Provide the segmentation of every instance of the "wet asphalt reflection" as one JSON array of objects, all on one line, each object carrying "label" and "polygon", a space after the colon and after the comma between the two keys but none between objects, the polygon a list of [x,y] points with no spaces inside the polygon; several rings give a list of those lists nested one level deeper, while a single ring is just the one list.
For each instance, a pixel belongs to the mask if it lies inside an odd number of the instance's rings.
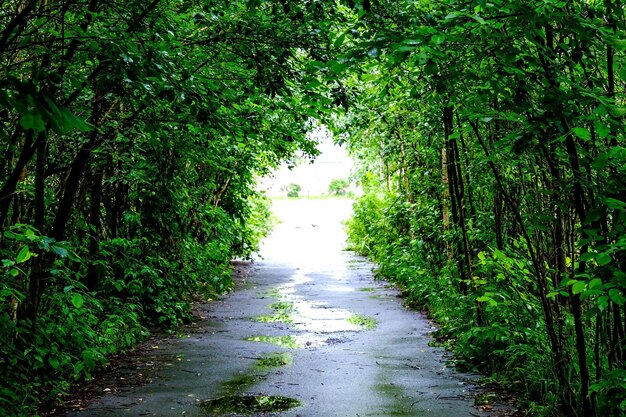
[{"label": "wet asphalt reflection", "polygon": [[68,414],[81,417],[110,416],[236,416],[240,415],[302,417],[415,416],[485,416],[490,415],[472,405],[472,376],[459,373],[446,366],[446,353],[441,349],[428,346],[433,326],[422,314],[405,309],[397,291],[382,281],[375,281],[372,276],[372,265],[365,259],[343,250],[345,237],[341,222],[350,215],[351,201],[332,200],[278,200],[273,209],[282,221],[262,246],[261,257],[253,265],[254,272],[238,290],[220,300],[202,305],[202,320],[180,338],[168,340],[153,350],[141,370],[150,376],[147,384],[109,390],[85,410]]}]

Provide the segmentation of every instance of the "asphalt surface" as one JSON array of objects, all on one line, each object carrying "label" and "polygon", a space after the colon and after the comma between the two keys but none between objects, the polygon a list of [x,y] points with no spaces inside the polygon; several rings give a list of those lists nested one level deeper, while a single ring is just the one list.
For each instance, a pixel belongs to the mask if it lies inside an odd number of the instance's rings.
[{"label": "asphalt surface", "polygon": [[[131,416],[235,416],[244,414],[208,409],[209,400],[239,398],[271,398],[279,396],[297,400],[299,405],[286,411],[250,412],[244,415],[297,417],[422,416],[440,417],[490,416],[486,410],[473,406],[474,376],[460,373],[446,366],[447,352],[429,345],[433,325],[423,314],[406,309],[396,289],[372,278],[372,265],[365,259],[343,250],[344,235],[340,221],[350,216],[351,203],[347,200],[293,200],[276,202],[274,210],[282,222],[262,245],[261,258],[254,263],[253,272],[237,290],[220,300],[201,304],[199,312],[201,320],[179,338],[166,340],[138,359],[141,366],[128,372],[143,372],[148,383],[120,388],[113,385],[85,409],[67,414],[74,417]],[[265,359],[279,357],[283,361],[275,366],[261,366]]]}]

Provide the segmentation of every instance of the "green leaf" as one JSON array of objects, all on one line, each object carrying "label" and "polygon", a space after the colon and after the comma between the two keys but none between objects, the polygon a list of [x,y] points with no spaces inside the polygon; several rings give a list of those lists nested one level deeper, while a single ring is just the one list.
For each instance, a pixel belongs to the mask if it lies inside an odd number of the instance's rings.
[{"label": "green leaf", "polygon": [[16,260],[16,263],[22,263],[27,261],[32,257],[32,253],[30,251],[28,246],[23,246],[18,253]]},{"label": "green leaf", "polygon": [[589,284],[589,289],[601,288],[602,286],[602,280],[599,278],[595,278],[591,280]]},{"label": "green leaf", "polygon": [[93,126],[92,126],[80,118],[75,115],[64,107],[61,111],[64,119],[64,125],[67,131],[69,131],[75,128],[83,132],[88,132],[93,130]]},{"label": "green leaf", "polygon": [[397,46],[396,51],[401,52],[411,52],[417,49],[417,46],[411,45],[402,45],[398,47]]},{"label": "green leaf", "polygon": [[602,210],[598,207],[591,209],[588,213],[586,219],[585,217],[584,223],[585,225],[589,225],[596,221],[597,221],[601,218],[602,214]]},{"label": "green leaf", "polygon": [[608,208],[612,209],[613,210],[626,210],[626,202],[613,198],[606,198],[604,201]]},{"label": "green leaf", "polygon": [[614,270],[613,272],[613,276],[616,280],[621,281],[626,281],[626,272],[619,270]]},{"label": "green leaf", "polygon": [[78,294],[73,294],[71,300],[71,301],[75,308],[79,309],[80,308],[84,305],[84,299],[82,295]]},{"label": "green leaf", "polygon": [[305,85],[305,89],[311,90],[320,87],[322,84],[319,80],[315,79],[313,79]]},{"label": "green leaf", "polygon": [[613,45],[616,50],[626,50],[626,39],[614,39],[613,41]]},{"label": "green leaf", "polygon": [[609,253],[605,252],[603,252],[598,255],[596,259],[599,265],[602,266],[607,265],[612,262],[612,259]]},{"label": "green leaf", "polygon": [[433,44],[438,45],[444,42],[445,40],[445,35],[443,34],[436,34],[432,36],[431,41]]},{"label": "green leaf", "polygon": [[58,359],[52,357],[48,359],[48,361],[52,368],[55,370],[59,369],[60,365]]},{"label": "green leaf", "polygon": [[574,295],[582,293],[586,288],[587,286],[586,282],[582,281],[578,281],[574,283],[571,290]]},{"label": "green leaf", "polygon": [[496,300],[495,300],[488,295],[493,293],[486,293],[486,294],[482,296],[477,298],[478,303],[479,302],[483,302],[487,303],[490,306],[497,306],[498,304]]},{"label": "green leaf", "polygon": [[438,71],[438,67],[436,63],[434,61],[430,60],[426,65],[424,70],[427,75],[432,75],[437,73]]},{"label": "green leaf", "polygon": [[611,289],[610,291],[609,289],[609,296],[612,302],[613,302],[618,305],[622,306],[626,302],[626,298],[625,298],[620,290],[615,289]]},{"label": "green leaf", "polygon": [[585,128],[581,127],[575,127],[571,130],[576,136],[585,141],[589,141],[591,138],[591,134],[589,130]]},{"label": "green leaf", "polygon": [[30,112],[23,115],[20,119],[20,124],[23,128],[27,130],[32,129],[36,133],[43,132],[45,129],[45,124],[40,114],[37,114]]},{"label": "green leaf", "polygon": [[404,39],[401,44],[415,46],[422,44],[422,40],[418,39],[414,39],[408,38],[410,39]]},{"label": "green leaf", "polygon": [[349,65],[333,60],[332,60],[328,62],[328,65],[330,69],[333,73],[338,75],[343,73],[343,72],[349,68]]},{"label": "green leaf", "polygon": [[342,46],[345,40],[346,36],[345,32],[344,34],[341,35],[335,40],[334,45],[335,48],[338,48]]},{"label": "green leaf", "polygon": [[48,116],[48,120],[54,131],[62,135],[66,134],[72,130],[75,129],[85,132],[93,130],[92,126],[87,123],[83,120],[75,115],[69,110],[62,106],[58,106],[54,101],[49,98],[45,98],[47,106],[46,112]]},{"label": "green leaf", "polygon": [[58,245],[54,244],[56,245],[52,245],[50,248],[54,253],[63,258],[64,258],[68,257],[69,253],[69,252],[65,247]]},{"label": "green leaf", "polygon": [[611,112],[613,116],[618,117],[618,118],[623,116],[626,115],[626,107],[618,106],[617,105],[611,107]]},{"label": "green leaf", "polygon": [[579,257],[579,261],[582,262],[586,262],[595,258],[596,257],[596,253],[592,252],[586,252]]},{"label": "green leaf", "polygon": [[486,22],[484,19],[477,14],[473,16],[471,17],[483,26]]},{"label": "green leaf", "polygon": [[607,125],[597,122],[593,124],[597,133],[600,138],[606,138],[610,133],[610,129]]}]

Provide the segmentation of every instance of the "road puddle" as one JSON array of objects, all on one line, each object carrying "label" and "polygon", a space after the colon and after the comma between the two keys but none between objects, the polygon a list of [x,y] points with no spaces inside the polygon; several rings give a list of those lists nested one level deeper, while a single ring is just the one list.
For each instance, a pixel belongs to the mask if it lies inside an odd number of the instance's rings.
[{"label": "road puddle", "polygon": [[[309,282],[311,278],[301,271],[292,277],[291,281],[279,287],[266,292],[262,295],[280,300],[269,305],[273,313],[254,317],[253,320],[265,323],[281,323],[290,324],[297,330],[310,333],[309,335],[294,336],[302,340],[301,347],[315,346],[323,343],[323,338],[315,335],[342,332],[356,332],[375,328],[377,321],[363,315],[355,314],[345,309],[331,307],[322,302],[313,302],[305,299],[297,293],[296,285]],[[282,341],[269,340],[265,340],[271,343],[282,345]],[[336,286],[336,291],[347,291],[342,286]]]},{"label": "road puddle", "polygon": [[292,355],[288,353],[276,353],[274,354],[268,355],[260,358],[256,360],[255,367],[258,369],[264,370],[274,368],[291,365],[293,359]]},{"label": "road puddle", "polygon": [[257,316],[252,319],[259,322],[268,323],[273,323],[277,322],[286,323],[292,323],[293,321],[294,303],[290,302],[279,301],[272,304],[268,307],[274,312],[272,314],[266,315]]},{"label": "road puddle", "polygon": [[206,412],[205,416],[215,416],[224,415],[229,413],[246,414],[286,411],[302,404],[298,400],[291,398],[280,396],[254,395],[231,395],[205,401],[200,404],[200,407]]},{"label": "road puddle", "polygon": [[267,371],[290,365],[293,359],[290,353],[274,353],[258,358],[248,371],[235,375],[230,379],[222,383],[220,391],[223,396],[213,399],[203,401],[197,404],[204,411],[206,416],[237,415],[261,412],[280,412],[299,405],[299,401],[290,398],[261,395],[251,395],[242,393],[268,377]]},{"label": "road puddle", "polygon": [[221,387],[224,393],[231,393],[246,389],[254,385],[261,379],[261,375],[251,374],[242,374],[234,377],[227,381],[223,382]]},{"label": "road puddle", "polygon": [[330,339],[322,335],[310,333],[302,334],[294,336],[254,336],[246,338],[243,340],[255,342],[268,343],[288,349],[315,348],[329,344]]},{"label": "road puddle", "polygon": [[303,347],[294,336],[250,336],[243,340],[255,342],[268,343],[272,344],[289,349],[296,349],[300,347]]},{"label": "road puddle", "polygon": [[347,319],[348,322],[357,326],[361,328],[361,329],[365,329],[370,330],[375,328],[377,323],[375,319],[362,315],[358,314],[354,314]]}]

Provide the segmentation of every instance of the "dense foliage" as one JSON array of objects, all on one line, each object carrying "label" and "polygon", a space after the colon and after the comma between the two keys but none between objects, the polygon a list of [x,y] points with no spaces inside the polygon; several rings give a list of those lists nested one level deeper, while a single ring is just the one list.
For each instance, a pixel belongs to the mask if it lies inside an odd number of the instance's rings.
[{"label": "dense foliage", "polygon": [[626,414],[626,297],[626,156],[624,131],[626,72],[625,9],[619,0],[493,0],[279,0],[24,1],[0,0],[0,260],[0,409],[9,415],[33,415],[38,407],[62,397],[71,381],[90,376],[109,354],[127,348],[146,336],[148,327],[176,325],[188,318],[191,295],[214,296],[230,287],[229,258],[249,255],[266,229],[267,204],[254,190],[254,178],[301,151],[316,153],[306,137],[307,126],[332,108],[346,110],[334,127],[361,162],[357,175],[366,194],[358,201],[349,227],[352,245],[381,263],[381,272],[401,283],[414,302],[430,310],[443,326],[441,332],[465,364],[485,371],[519,391],[533,412],[585,416]]},{"label": "dense foliage", "polygon": [[349,92],[350,111],[337,125],[361,162],[358,175],[366,194],[355,204],[355,216],[348,226],[352,246],[381,263],[381,273],[400,282],[414,302],[429,310],[442,324],[441,333],[454,347],[465,364],[493,374],[495,379],[517,390],[532,412],[573,416],[612,416],[626,414],[626,306],[626,134],[624,130],[626,73],[626,19],[623,1],[509,1],[363,1],[362,11],[351,20],[352,28],[336,41],[347,47],[346,61],[359,70],[345,73],[344,86]]},{"label": "dense foliage", "polygon": [[216,1],[0,0],[0,229],[0,415],[35,415],[38,405],[54,402],[66,392],[69,382],[90,376],[109,354],[132,346],[147,335],[147,327],[176,325],[189,317],[191,295],[199,293],[211,298],[232,286],[228,262],[233,256],[248,256],[266,230],[267,204],[254,190],[254,178],[301,151],[314,156],[314,144],[305,138],[309,119],[328,109],[332,97],[312,91],[321,87],[307,63],[320,58],[328,47],[331,24],[324,19],[336,6],[315,2]]}]

